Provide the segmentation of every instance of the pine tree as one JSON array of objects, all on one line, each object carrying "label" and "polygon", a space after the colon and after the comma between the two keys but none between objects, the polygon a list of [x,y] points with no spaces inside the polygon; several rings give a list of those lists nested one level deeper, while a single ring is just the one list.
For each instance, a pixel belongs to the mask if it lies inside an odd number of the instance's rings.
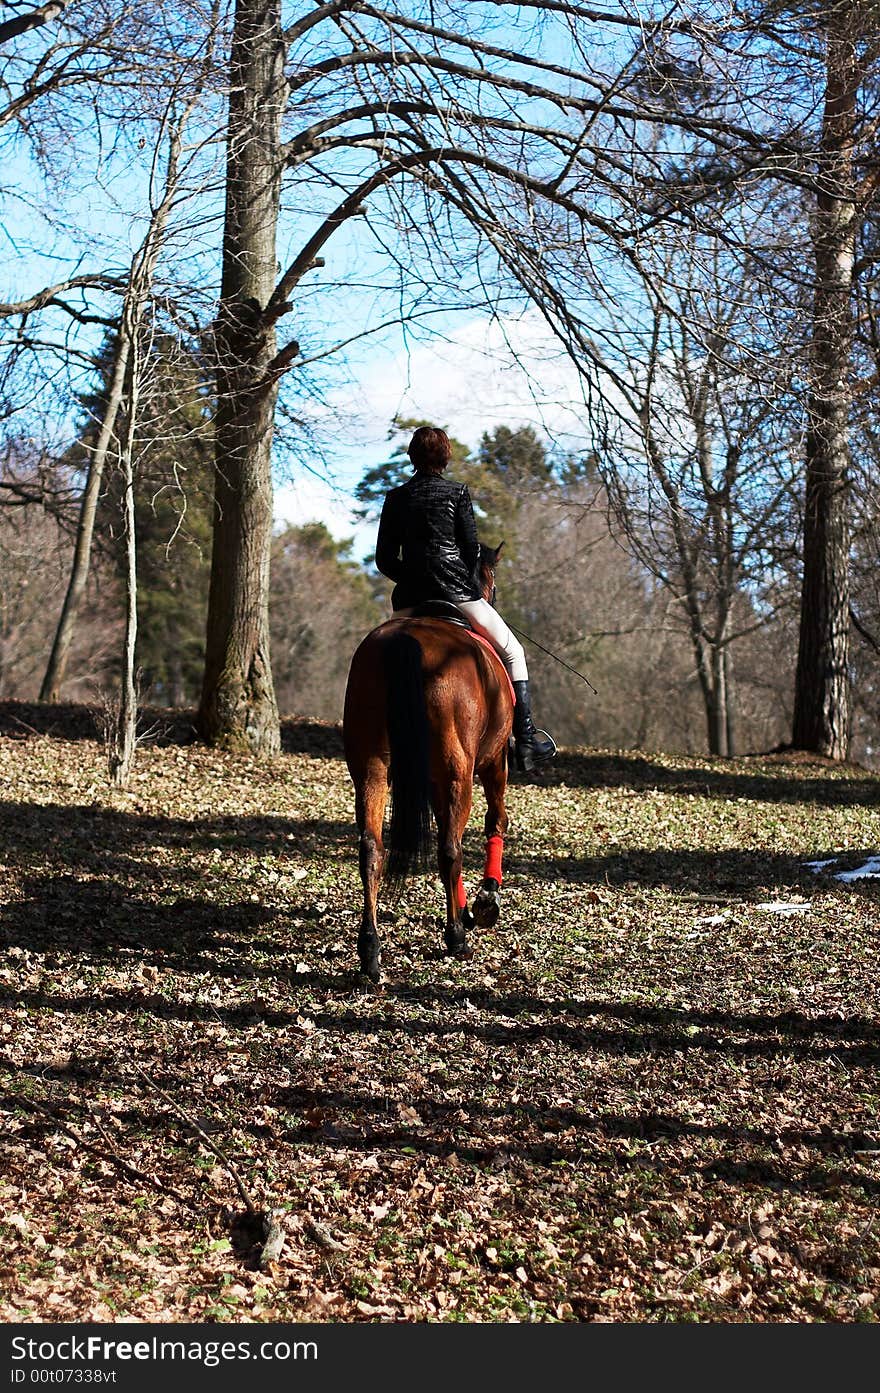
[{"label": "pine tree", "polygon": [[[137,573],[139,578],[137,662],[143,695],[159,704],[178,706],[196,703],[204,659],[205,622],[210,565],[212,490],[212,403],[198,358],[184,345],[168,335],[155,337],[149,346],[134,441]],[[105,490],[99,506],[97,530],[99,544],[122,579],[125,558],[122,537],[122,485],[117,468],[118,448],[110,450]],[[71,468],[84,468],[105,404],[115,356],[115,343],[109,335],[96,358],[100,381],[94,392],[83,396],[81,437],[68,454]],[[116,428],[117,440],[124,435],[127,412],[124,400]]]}]

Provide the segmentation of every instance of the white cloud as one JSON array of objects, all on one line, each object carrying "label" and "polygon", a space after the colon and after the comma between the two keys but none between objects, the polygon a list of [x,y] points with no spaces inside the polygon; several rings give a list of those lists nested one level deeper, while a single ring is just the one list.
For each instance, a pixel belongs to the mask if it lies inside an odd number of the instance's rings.
[{"label": "white cloud", "polygon": [[387,359],[374,359],[361,380],[361,428],[375,439],[384,439],[390,419],[396,414],[427,419],[446,426],[454,436],[475,447],[484,431],[500,424],[527,425],[567,443],[583,437],[583,403],[577,371],[535,311],[531,310],[516,319],[469,321],[443,338],[420,343]]},{"label": "white cloud", "polygon": [[340,528],[351,527],[350,517],[351,497],[348,491],[328,480],[323,480],[310,473],[303,473],[297,480],[285,482],[275,489],[274,510],[277,523],[301,524],[307,522],[322,521],[335,533]]},{"label": "white cloud", "polygon": [[355,484],[367,468],[387,457],[389,424],[395,415],[430,420],[474,449],[484,432],[504,423],[513,427],[528,425],[563,450],[583,448],[586,437],[584,401],[578,372],[535,310],[528,310],[516,319],[470,319],[440,338],[417,342],[407,349],[373,345],[368,358],[352,367],[358,387],[329,393],[323,413],[328,423],[344,422],[346,448],[337,452],[334,484],[308,474],[276,490],[276,518],[294,523],[322,520],[336,536],[356,535],[356,555],[373,545],[375,526],[358,524],[350,512]]}]

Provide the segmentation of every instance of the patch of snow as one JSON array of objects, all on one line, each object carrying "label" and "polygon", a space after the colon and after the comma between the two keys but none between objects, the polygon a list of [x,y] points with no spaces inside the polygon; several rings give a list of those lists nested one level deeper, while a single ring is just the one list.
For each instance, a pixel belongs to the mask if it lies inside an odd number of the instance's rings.
[{"label": "patch of snow", "polygon": [[[864,878],[880,878],[880,855],[869,857],[862,866],[848,871],[842,871],[834,873],[833,878],[843,882]],[[840,857],[833,857],[828,859],[809,861],[801,864],[817,873],[839,861]]]},{"label": "patch of snow", "polygon": [[727,922],[727,915],[722,914],[720,915],[705,917],[697,919],[696,923],[700,925],[713,926],[722,925]]},{"label": "patch of snow", "polygon": [[869,877],[876,878],[880,877],[880,856],[871,856],[862,866],[852,870],[835,873],[834,878],[840,881],[849,881]]},{"label": "patch of snow", "polygon": [[760,910],[784,914],[792,914],[802,912],[806,912],[810,907],[809,902],[760,902],[756,907]]}]

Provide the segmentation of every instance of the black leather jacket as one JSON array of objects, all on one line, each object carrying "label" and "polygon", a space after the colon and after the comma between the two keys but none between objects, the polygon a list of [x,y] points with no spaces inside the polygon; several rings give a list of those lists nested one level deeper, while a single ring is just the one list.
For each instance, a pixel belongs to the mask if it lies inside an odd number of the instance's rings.
[{"label": "black leather jacket", "polygon": [[431,600],[466,601],[479,599],[481,592],[477,577],[479,546],[473,508],[467,486],[435,474],[417,473],[406,483],[393,489],[386,495],[379,525],[376,553],[376,567],[396,583],[391,602],[395,611]]}]

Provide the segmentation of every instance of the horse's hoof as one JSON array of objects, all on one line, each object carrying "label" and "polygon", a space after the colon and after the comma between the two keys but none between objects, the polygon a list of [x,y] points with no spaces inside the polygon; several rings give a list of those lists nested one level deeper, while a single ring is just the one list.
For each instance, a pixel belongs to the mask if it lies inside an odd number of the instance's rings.
[{"label": "horse's hoof", "polygon": [[492,928],[497,922],[500,915],[500,901],[497,891],[480,889],[473,902],[473,916],[476,923],[480,928]]},{"label": "horse's hoof", "polygon": [[467,961],[473,958],[474,954],[474,949],[466,943],[459,946],[448,946],[448,952],[449,956],[461,961]]},{"label": "horse's hoof", "polygon": [[460,927],[448,927],[444,932],[444,942],[449,955],[456,958],[465,959],[472,955],[472,950],[468,944],[463,923]]},{"label": "horse's hoof", "polygon": [[359,972],[362,979],[366,978],[374,985],[379,985],[383,980],[383,974],[381,968],[379,957],[371,960],[361,961]]}]

